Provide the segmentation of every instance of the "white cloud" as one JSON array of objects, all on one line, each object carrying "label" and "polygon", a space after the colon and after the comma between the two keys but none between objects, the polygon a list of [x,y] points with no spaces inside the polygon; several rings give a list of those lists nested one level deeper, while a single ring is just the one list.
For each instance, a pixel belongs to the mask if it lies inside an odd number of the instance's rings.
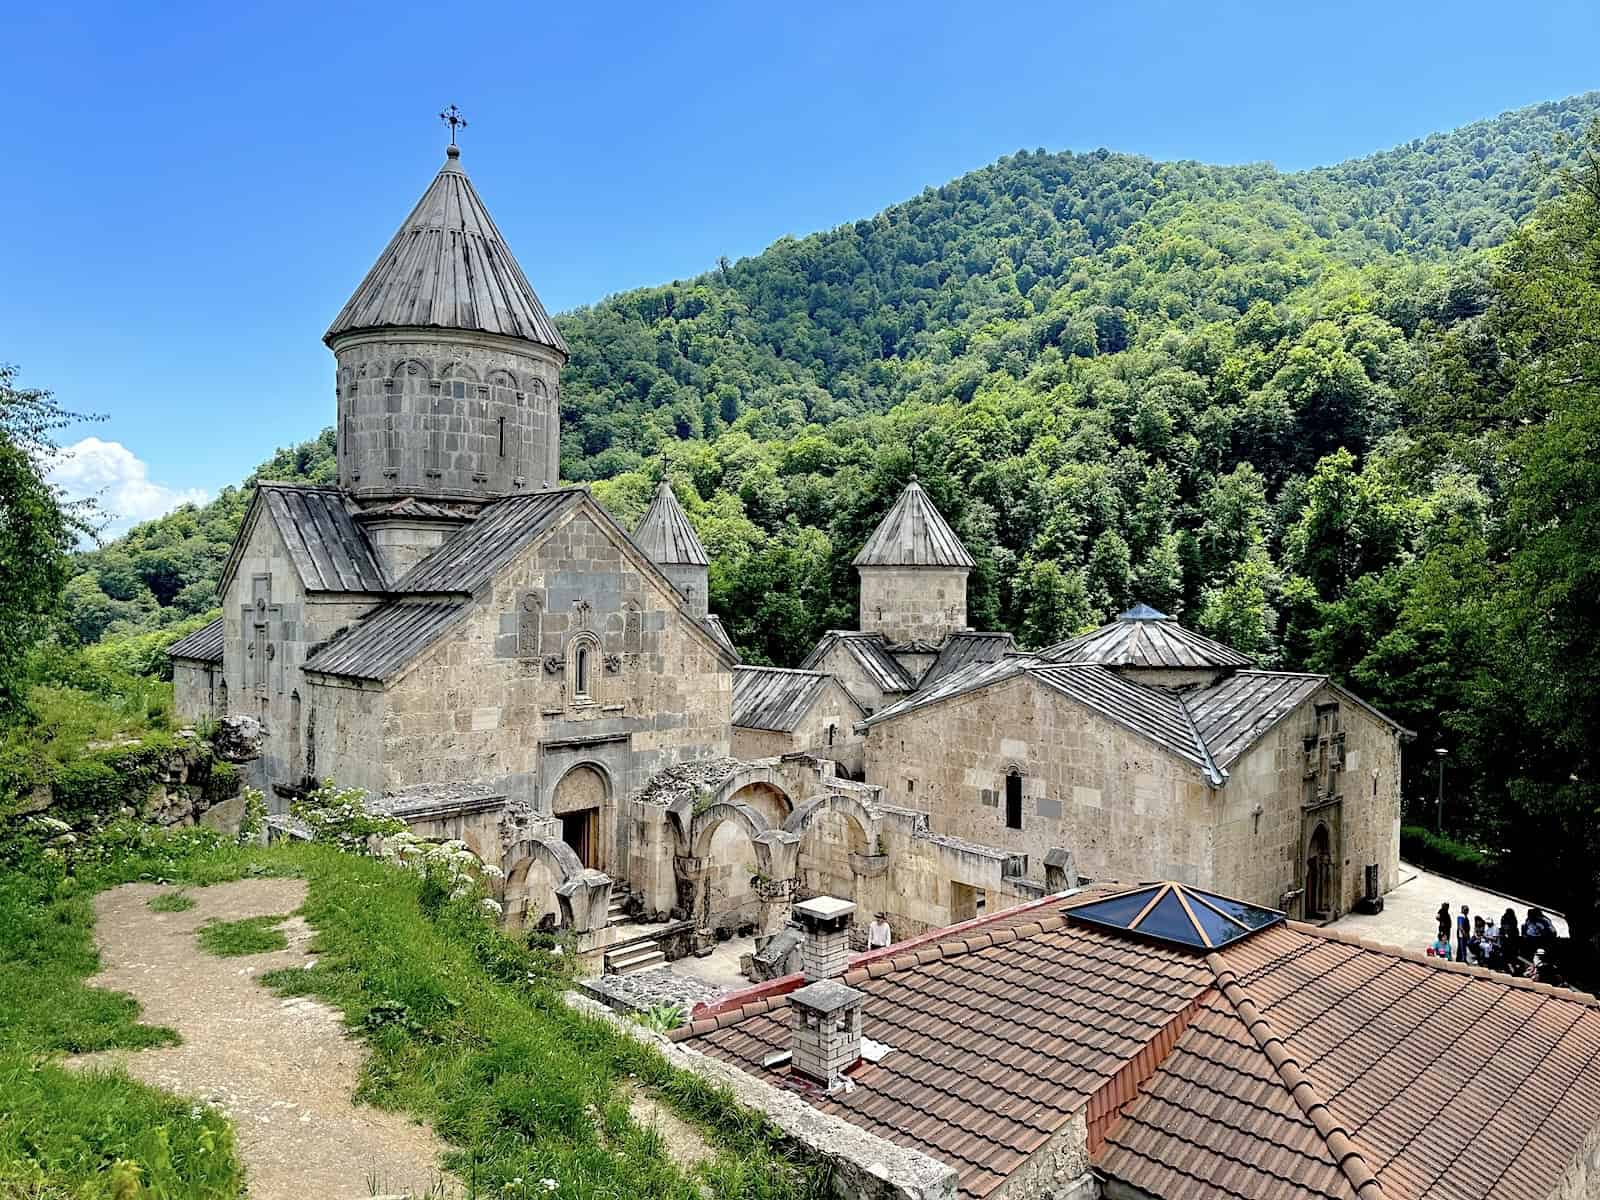
[{"label": "white cloud", "polygon": [[52,481],[61,487],[71,499],[95,497],[108,520],[103,536],[116,537],[136,523],[162,515],[185,503],[203,503],[209,496],[202,488],[174,489],[149,479],[147,465],[121,443],[87,437],[63,449],[61,457],[52,465],[49,474]]}]

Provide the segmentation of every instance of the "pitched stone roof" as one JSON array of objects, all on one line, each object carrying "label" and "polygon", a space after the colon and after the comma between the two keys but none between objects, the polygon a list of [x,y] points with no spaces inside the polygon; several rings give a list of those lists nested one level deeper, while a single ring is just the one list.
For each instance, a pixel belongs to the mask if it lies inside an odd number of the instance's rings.
[{"label": "pitched stone roof", "polygon": [[472,523],[459,531],[404,575],[395,590],[411,593],[470,593],[476,590],[564,514],[581,502],[586,493],[581,487],[567,487],[505,498],[487,505]]},{"label": "pitched stone roof", "polygon": [[1027,909],[1024,922],[979,921],[885,952],[844,974],[843,983],[866,993],[861,1032],[892,1050],[849,1071],[854,1090],[830,1094],[762,1061],[792,1037],[787,994],[771,994],[688,1025],[671,1036],[863,1128],[952,1165],[962,1196],[989,1196],[1077,1112],[1085,1114],[1092,1164],[1100,1174],[1161,1200],[1490,1200],[1547,1197],[1600,1123],[1600,1005],[1591,997],[1289,923],[1273,924],[1216,950],[1185,949],[1081,922],[1073,912],[1105,901],[1103,891]]},{"label": "pitched stone roof", "polygon": [[224,655],[224,620],[219,617],[171,644],[166,651],[171,658],[205,662],[222,662]]},{"label": "pitched stone roof", "polygon": [[383,594],[391,586],[367,537],[353,519],[353,507],[338,488],[265,482],[258,484],[217,586],[222,595],[237,566],[253,528],[263,513],[268,514],[283,541],[303,588],[308,592],[337,592]]},{"label": "pitched stone roof", "polygon": [[351,678],[383,681],[395,675],[442,635],[448,627],[470,610],[464,602],[453,600],[419,600],[403,598],[386,605],[363,619],[344,634],[316,650],[304,663],[303,670]]},{"label": "pitched stone roof", "polygon": [[702,625],[712,636],[715,641],[720,645],[735,664],[739,663],[741,657],[732,639],[719,615],[709,612],[701,621]]},{"label": "pitched stone roof", "polygon": [[1120,615],[1116,620],[1088,633],[1067,640],[1038,652],[1041,658],[1059,662],[1096,663],[1107,666],[1181,669],[1188,668],[1227,668],[1253,665],[1251,659],[1228,646],[1183,627],[1174,619],[1142,603]]},{"label": "pitched stone roof", "polygon": [[1330,687],[1408,737],[1408,732],[1365,702],[1332,684],[1325,675],[1238,670],[1210,685],[1181,692],[1143,684],[1111,668],[1090,662],[1052,662],[1035,655],[1011,654],[990,662],[968,663],[864,719],[868,726],[897,719],[920,709],[1022,676],[1053,689],[1201,769],[1215,786],[1227,782],[1227,768],[1267,732],[1321,687]]},{"label": "pitched stone roof", "polygon": [[706,552],[668,482],[663,479],[658,485],[651,503],[632,536],[635,543],[654,562],[665,565],[709,565]]},{"label": "pitched stone roof", "polygon": [[872,683],[881,691],[892,694],[910,692],[917,688],[917,681],[890,652],[890,643],[881,633],[844,630],[828,631],[801,664],[801,669],[815,669],[836,645],[841,645],[855,660]]},{"label": "pitched stone roof", "polygon": [[450,146],[444,166],[324,335],[326,343],[353,331],[389,327],[430,327],[498,334],[541,343],[566,354],[568,348],[462,168],[457,147]]},{"label": "pitched stone roof", "polygon": [[[791,733],[826,690],[833,677],[825,672],[772,667],[740,666],[733,669],[732,724],[739,727]],[[857,717],[866,715],[851,699]]]},{"label": "pitched stone roof", "polygon": [[972,569],[976,563],[917,481],[913,478],[852,561],[855,566],[920,566]]},{"label": "pitched stone roof", "polygon": [[938,652],[938,656],[919,681],[919,688],[929,687],[960,667],[976,662],[992,662],[1015,650],[1015,639],[1011,634],[962,630],[951,633]]}]

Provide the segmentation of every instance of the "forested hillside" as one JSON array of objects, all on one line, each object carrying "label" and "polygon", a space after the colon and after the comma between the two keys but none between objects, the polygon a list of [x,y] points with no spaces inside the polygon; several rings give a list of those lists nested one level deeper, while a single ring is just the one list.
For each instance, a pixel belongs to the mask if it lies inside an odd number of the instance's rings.
[{"label": "forested hillside", "polygon": [[[1041,645],[1143,599],[1274,663],[1339,670],[1405,720],[1435,728],[1437,696],[1415,687],[1406,661],[1371,669],[1354,598],[1394,583],[1444,531],[1485,524],[1496,483],[1468,463],[1419,462],[1418,398],[1433,385],[1434,343],[1487,310],[1492,292],[1489,254],[1558,186],[1549,170],[1600,109],[1596,94],[1509,114],[1351,163],[1302,173],[1152,161],[1127,155],[1020,153],[853,225],[775,246],[691,281],[629,292],[561,318],[574,354],[564,374],[563,475],[589,481],[624,521],[636,518],[659,471],[674,476],[714,558],[712,596],[749,658],[794,663],[823,628],[853,621],[855,580],[847,564],[870,527],[914,468],[980,561],[971,589],[973,621]],[[181,510],[83,558],[67,593],[70,621],[81,638],[173,623],[211,608],[216,575],[249,493],[247,484],[199,510]],[[251,478],[330,478],[331,430],[277,456]]]}]

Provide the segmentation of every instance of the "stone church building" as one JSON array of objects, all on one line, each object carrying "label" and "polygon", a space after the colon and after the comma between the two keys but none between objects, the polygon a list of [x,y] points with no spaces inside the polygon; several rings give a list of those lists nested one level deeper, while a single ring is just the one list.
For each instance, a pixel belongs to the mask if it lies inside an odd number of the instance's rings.
[{"label": "stone church building", "polygon": [[450,147],[445,164],[324,336],[335,359],[337,485],[259,484],[220,578],[221,619],[170,648],[182,715],[250,715],[264,730],[257,779],[277,812],[314,780],[358,787],[429,834],[459,837],[506,872],[529,908],[554,909],[527,873],[538,859],[566,917],[592,927],[613,885],[649,913],[689,916],[704,930],[774,927],[798,891],[830,892],[889,915],[897,936],[939,927],[1079,880],[1167,878],[1312,916],[1332,916],[1397,882],[1400,728],[1324,677],[1260,671],[1239,654],[1141,605],[1104,628],[1035,653],[968,625],[967,578],[976,563],[920,483],[912,479],[854,559],[861,581],[858,629],[830,631],[795,669],[746,667],[707,602],[708,557],[668,483],[630,533],[581,487],[559,487],[560,374],[569,352]]}]

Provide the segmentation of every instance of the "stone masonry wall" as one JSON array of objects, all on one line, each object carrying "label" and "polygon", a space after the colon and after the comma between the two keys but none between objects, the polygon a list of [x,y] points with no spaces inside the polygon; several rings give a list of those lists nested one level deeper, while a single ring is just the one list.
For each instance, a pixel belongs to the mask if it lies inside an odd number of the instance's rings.
[{"label": "stone masonry wall", "polygon": [[863,740],[853,732],[853,724],[862,719],[863,714],[850,695],[837,680],[831,680],[793,731],[785,732],[738,727],[733,728],[731,753],[734,757],[749,761],[796,752],[810,753],[826,758],[849,757],[848,746]]},{"label": "stone masonry wall", "polygon": [[954,630],[965,628],[967,623],[966,569],[919,567],[859,567],[860,583],[859,629],[881,632],[893,643],[919,639],[939,644]]},{"label": "stone masonry wall", "polygon": [[222,665],[175,659],[173,663],[174,708],[180,721],[191,722],[204,718],[225,715],[219,709],[218,685],[222,679]]},{"label": "stone masonry wall", "polygon": [[539,490],[556,484],[559,467],[559,357],[553,350],[516,339],[468,333],[418,330],[411,334],[369,333],[342,338],[335,347],[339,484],[359,496],[407,494],[485,498]]},{"label": "stone masonry wall", "polygon": [[261,512],[223,598],[224,634],[224,673],[230,714],[250,715],[261,721],[264,730],[259,782],[264,785],[270,810],[284,811],[288,802],[274,793],[272,785],[295,785],[306,775],[305,745],[306,685],[300,669],[311,647],[321,644],[371,610],[379,598],[355,594],[307,595],[270,514]]},{"label": "stone masonry wall", "polygon": [[1600,1130],[1594,1130],[1590,1135],[1555,1187],[1548,1194],[1550,1200],[1600,1200]]},{"label": "stone masonry wall", "polygon": [[1342,848],[1338,853],[1336,912],[1345,912],[1364,894],[1364,866],[1379,863],[1380,889],[1386,893],[1399,884],[1399,744],[1394,728],[1325,685],[1281,721],[1229,768],[1230,781],[1219,793],[1216,885],[1220,891],[1277,907],[1284,892],[1304,885],[1304,863],[1308,818],[1305,738],[1316,734],[1318,704],[1337,703],[1346,755],[1333,792],[1339,798],[1333,816],[1341,832]]},{"label": "stone masonry wall", "polygon": [[[614,838],[616,803],[660,768],[675,762],[728,753],[732,671],[719,659],[710,640],[628,548],[582,508],[506,567],[472,602],[472,611],[389,688],[383,731],[384,788],[396,790],[424,783],[478,781],[547,813],[560,776],[576,766],[590,766],[607,780],[611,810],[603,814],[602,838]],[[587,692],[578,691],[577,654],[587,651]],[[625,833],[603,858],[626,862]]]},{"label": "stone masonry wall", "polygon": [[[927,810],[932,830],[1028,856],[1027,878],[1044,880],[1044,855],[1055,846],[1073,851],[1079,871],[1090,879],[1142,880],[1158,876],[1211,887],[1214,878],[1213,829],[1218,803],[1199,770],[1031,679],[1019,678],[957,699],[931,705],[867,731],[867,782],[883,787],[885,802]],[[1005,822],[1005,779],[1013,767],[1022,773],[1022,829],[1007,829]]]},{"label": "stone masonry wall", "polygon": [[861,707],[869,714],[898,699],[898,694],[887,699],[880,688],[871,680],[856,659],[841,642],[836,642],[813,669],[831,674],[842,684]]}]

